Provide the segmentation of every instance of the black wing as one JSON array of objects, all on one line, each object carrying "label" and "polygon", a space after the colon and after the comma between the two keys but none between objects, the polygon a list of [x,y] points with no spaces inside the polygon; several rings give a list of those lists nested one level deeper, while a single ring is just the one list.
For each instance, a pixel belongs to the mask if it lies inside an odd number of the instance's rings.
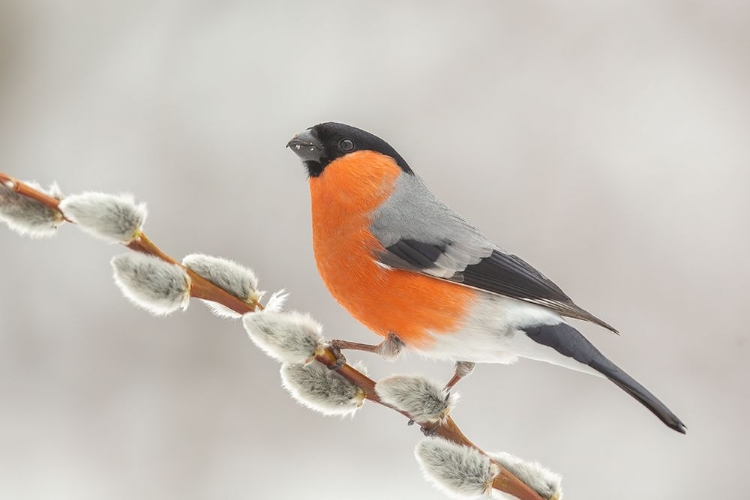
[{"label": "black wing", "polygon": [[432,277],[457,283],[466,286],[548,307],[562,315],[592,322],[617,333],[613,327],[579,307],[554,283],[530,265],[515,255],[496,249],[476,249],[453,242],[446,241],[438,244],[427,243],[412,239],[400,239],[378,254],[378,259],[380,263],[392,268],[418,272]]}]

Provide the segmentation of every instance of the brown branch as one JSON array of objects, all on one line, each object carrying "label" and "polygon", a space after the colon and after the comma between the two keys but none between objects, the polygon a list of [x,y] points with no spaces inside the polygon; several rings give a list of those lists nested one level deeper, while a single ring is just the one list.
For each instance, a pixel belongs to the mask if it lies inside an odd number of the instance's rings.
[{"label": "brown branch", "polygon": [[256,301],[247,303],[197,274],[193,271],[163,252],[160,248],[155,245],[142,231],[134,240],[127,245],[128,248],[137,252],[148,254],[159,258],[169,263],[182,267],[191,278],[191,288],[190,293],[191,297],[207,300],[219,303],[232,310],[241,314],[245,314],[264,307]]},{"label": "brown branch", "polygon": [[[211,282],[200,276],[165,253],[141,232],[137,237],[125,246],[134,251],[155,256],[167,262],[181,267],[186,270],[191,279],[190,297],[216,302],[240,314],[244,314],[264,308],[257,302],[247,303]],[[329,368],[336,370],[339,374],[364,391],[366,399],[396,411],[413,421],[411,415],[381,401],[375,390],[376,382],[346,363],[340,367],[334,353],[327,347],[316,352],[315,359]],[[494,460],[490,459],[499,467],[501,473],[493,480],[493,488],[514,496],[521,500],[543,500],[540,496],[527,485]],[[452,418],[448,416],[445,422],[439,425],[419,424],[426,435],[439,436],[454,443],[471,447],[486,455],[488,455],[465,436]],[[22,195],[35,200],[65,217],[59,206],[60,201],[0,171],[0,182]]]}]

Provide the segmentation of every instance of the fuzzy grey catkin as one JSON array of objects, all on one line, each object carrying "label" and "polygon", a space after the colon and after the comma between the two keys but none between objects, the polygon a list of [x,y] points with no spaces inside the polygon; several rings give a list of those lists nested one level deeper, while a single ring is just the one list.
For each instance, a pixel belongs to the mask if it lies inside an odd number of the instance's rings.
[{"label": "fuzzy grey catkin", "polygon": [[492,463],[489,458],[473,448],[467,446],[459,445],[441,438],[428,438],[417,444],[415,455],[423,471],[425,477],[445,492],[456,498],[473,498],[488,494],[492,489],[492,482],[500,472],[498,466]]},{"label": "fuzzy grey catkin", "polygon": [[67,218],[74,222],[84,231],[94,236],[109,242],[126,244],[133,241],[142,228],[147,215],[145,203],[136,204],[132,195],[128,194],[115,195],[95,192],[87,192],[82,194],[69,196],[60,204],[60,208]]},{"label": "fuzzy grey catkin", "polygon": [[[252,270],[228,259],[195,253],[187,256],[183,259],[183,265],[202,277],[248,304],[259,300],[263,293],[257,290],[258,284],[258,279]],[[239,318],[240,314],[212,301],[204,301],[217,316]]]},{"label": "fuzzy grey catkin", "polygon": [[183,258],[183,264],[197,274],[242,300],[246,300],[257,292],[258,282],[257,278],[252,270],[228,259],[200,254],[191,254]]},{"label": "fuzzy grey catkin", "polygon": [[309,315],[297,312],[283,312],[264,311],[247,313],[243,317],[243,324],[249,336],[254,343],[269,356],[283,363],[296,364],[303,364],[309,362],[323,343],[322,326],[312,319]]},{"label": "fuzzy grey catkin", "polygon": [[346,415],[355,412],[363,403],[365,399],[365,393],[358,387],[350,382],[335,371],[316,361],[305,364],[283,364],[281,368],[282,385],[289,391],[293,398],[305,406],[326,415]]},{"label": "fuzzy grey catkin", "polygon": [[179,266],[165,262],[156,257],[140,253],[130,253],[116,256],[111,261],[114,271],[115,282],[125,296],[136,305],[156,315],[167,315],[179,309],[186,309],[189,302],[191,281],[184,269]]},{"label": "fuzzy grey catkin", "polygon": [[450,393],[437,384],[422,376],[416,376],[396,375],[377,382],[375,389],[377,393],[384,402],[408,413],[417,423],[435,423],[444,421],[457,401],[458,396]]},{"label": "fuzzy grey catkin", "polygon": [[506,452],[490,454],[491,458],[498,462],[501,466],[505,468],[536,492],[545,500],[562,500],[561,476],[547,469],[537,462],[527,462]]},{"label": "fuzzy grey catkin", "polygon": [[[58,227],[64,220],[60,213],[35,200],[19,194],[13,189],[0,182],[0,220],[5,222],[11,229],[20,234],[34,238],[49,237],[55,235]],[[30,186],[58,200],[64,198],[58,186],[54,184],[47,190],[42,189],[36,182],[25,182]]]}]

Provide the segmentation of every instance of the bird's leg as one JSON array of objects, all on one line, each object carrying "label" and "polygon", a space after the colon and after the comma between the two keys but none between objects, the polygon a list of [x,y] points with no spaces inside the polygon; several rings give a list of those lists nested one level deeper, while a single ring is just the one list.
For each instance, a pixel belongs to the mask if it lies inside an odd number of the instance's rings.
[{"label": "bird's leg", "polygon": [[381,355],[384,359],[391,361],[396,359],[402,351],[404,344],[395,334],[390,333],[387,338],[380,343],[375,345],[365,344],[340,340],[332,340],[330,343],[330,348],[337,360],[336,367],[339,367],[346,363],[346,359],[341,351],[346,349],[351,350],[356,350],[374,353]]},{"label": "bird's leg", "polygon": [[453,376],[450,380],[445,387],[445,390],[449,391],[463,378],[469,375],[473,372],[476,363],[464,361],[458,361],[455,365],[455,371]]}]

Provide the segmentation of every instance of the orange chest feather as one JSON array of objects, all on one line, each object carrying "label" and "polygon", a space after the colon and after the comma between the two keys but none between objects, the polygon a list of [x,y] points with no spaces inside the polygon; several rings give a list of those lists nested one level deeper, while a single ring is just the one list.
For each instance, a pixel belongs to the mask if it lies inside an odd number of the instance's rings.
[{"label": "orange chest feather", "polygon": [[361,151],[337,160],[328,165],[321,176],[310,180],[313,221],[313,241],[315,257],[320,275],[335,299],[357,319],[378,334],[384,336],[394,332],[404,343],[424,346],[429,343],[431,333],[450,332],[460,327],[461,321],[471,303],[475,292],[467,288],[410,272],[385,269],[376,264],[375,255],[383,247],[369,230],[373,213],[389,196],[401,171],[391,159],[376,153]]}]

